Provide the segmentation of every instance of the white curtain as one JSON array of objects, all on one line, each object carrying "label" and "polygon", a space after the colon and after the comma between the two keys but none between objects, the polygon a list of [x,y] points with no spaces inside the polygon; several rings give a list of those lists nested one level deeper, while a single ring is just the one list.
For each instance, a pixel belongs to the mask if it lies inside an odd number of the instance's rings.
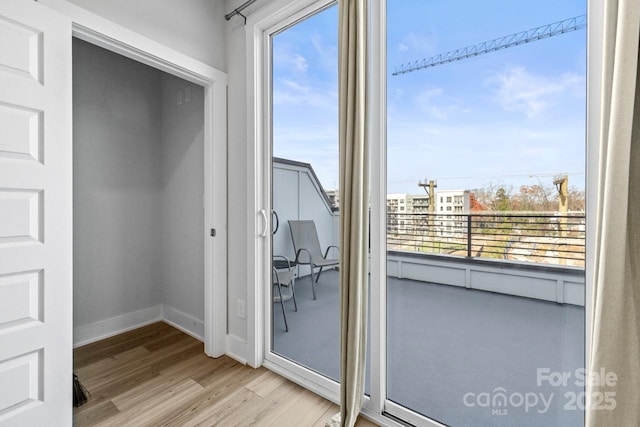
[{"label": "white curtain", "polygon": [[595,246],[595,273],[590,362],[591,380],[586,387],[590,401],[587,408],[586,423],[588,427],[615,426],[640,426],[640,100],[638,78],[638,63],[640,32],[640,0],[606,0],[605,4],[601,131]]},{"label": "white curtain", "polygon": [[340,172],[339,184],[340,196],[340,283],[341,289],[340,370],[341,392],[341,412],[333,418],[331,425],[354,426],[361,408],[364,390],[364,373],[366,346],[367,293],[368,281],[368,204],[368,158],[367,123],[367,25],[368,19],[367,0],[339,0],[339,138]]}]

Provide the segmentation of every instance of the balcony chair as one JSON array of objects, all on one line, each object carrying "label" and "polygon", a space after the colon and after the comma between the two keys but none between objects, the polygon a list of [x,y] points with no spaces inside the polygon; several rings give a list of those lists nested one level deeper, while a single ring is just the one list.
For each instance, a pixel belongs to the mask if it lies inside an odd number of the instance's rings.
[{"label": "balcony chair", "polygon": [[[278,289],[278,295],[273,294],[273,302],[280,302],[282,309],[285,325],[286,332],[288,332],[288,327],[284,304],[283,302],[293,298],[294,306],[294,310],[297,311],[297,304],[295,298],[295,276],[293,268],[293,263],[283,256],[274,256],[272,267],[272,281],[273,287]],[[283,287],[289,290],[289,292],[283,292]]]},{"label": "balcony chair", "polygon": [[[295,254],[295,263],[302,265],[309,265],[311,272],[311,281],[314,301],[316,298],[315,286],[324,268],[338,266],[340,260],[327,258],[330,248],[340,249],[336,246],[328,246],[324,254],[322,253],[316,227],[313,220],[288,220]],[[314,278],[314,270],[318,266],[320,269]]]}]

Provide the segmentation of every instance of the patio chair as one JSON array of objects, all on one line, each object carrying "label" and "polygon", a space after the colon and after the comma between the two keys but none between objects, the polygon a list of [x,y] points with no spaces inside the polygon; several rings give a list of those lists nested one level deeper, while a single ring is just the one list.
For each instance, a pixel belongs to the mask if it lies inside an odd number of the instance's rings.
[{"label": "patio chair", "polygon": [[[302,265],[309,265],[311,272],[311,281],[314,301],[316,298],[315,286],[324,268],[338,266],[340,260],[327,258],[331,248],[340,249],[336,246],[328,246],[324,254],[322,253],[316,227],[313,220],[288,220],[295,254],[295,263]],[[316,277],[313,270],[318,266],[320,269]]]},{"label": "patio chair", "polygon": [[[293,298],[294,306],[294,310],[297,311],[297,304],[295,298],[295,290],[294,286],[295,282],[295,276],[292,263],[285,256],[274,256],[274,260],[272,266],[272,270],[273,274],[272,281],[273,286],[278,289],[278,295],[273,294],[273,302],[280,302],[282,309],[285,325],[286,332],[288,332],[288,327],[284,304],[283,302]],[[288,289],[290,293],[283,292],[283,287]]]}]

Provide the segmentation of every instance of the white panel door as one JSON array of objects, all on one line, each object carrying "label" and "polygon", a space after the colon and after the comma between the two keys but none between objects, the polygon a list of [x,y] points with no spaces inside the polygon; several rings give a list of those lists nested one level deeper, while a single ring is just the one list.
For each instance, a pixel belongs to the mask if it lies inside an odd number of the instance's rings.
[{"label": "white panel door", "polygon": [[0,426],[68,426],[72,424],[72,175],[71,80],[71,23],[61,15],[33,1],[19,0],[0,0]]}]

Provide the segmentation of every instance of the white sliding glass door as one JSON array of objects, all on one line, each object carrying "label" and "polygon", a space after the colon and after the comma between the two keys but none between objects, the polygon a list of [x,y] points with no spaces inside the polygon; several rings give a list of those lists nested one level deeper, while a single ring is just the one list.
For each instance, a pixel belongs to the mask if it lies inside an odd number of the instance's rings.
[{"label": "white sliding glass door", "polygon": [[[422,426],[582,426],[584,417],[585,316],[588,310],[585,258],[586,0],[550,1],[406,1],[371,2],[370,182],[371,186],[370,295],[365,413],[396,427],[396,419]],[[305,255],[312,245],[320,248],[322,258],[336,259],[340,202],[338,194],[337,6],[301,0],[285,12],[275,12],[269,25],[259,23],[261,69],[256,80],[263,83],[257,103],[265,108],[261,126],[262,144],[256,144],[263,187],[265,220],[271,223],[263,230],[267,240],[261,252],[265,316],[265,365],[335,401],[339,399],[339,282],[335,265],[312,270]],[[311,232],[300,231],[301,222],[312,225]],[[295,242],[301,233],[305,244]]]},{"label": "white sliding glass door", "polygon": [[387,249],[386,309],[387,313],[387,398],[390,411],[401,417],[409,410],[450,426],[583,426],[585,306],[585,126],[586,94],[586,1],[454,1],[387,1],[387,178],[386,215]]},{"label": "white sliding glass door", "polygon": [[[335,382],[339,381],[339,294],[337,264],[337,246],[339,209],[338,191],[337,14],[337,6],[333,5],[311,13],[269,34],[271,58],[271,153],[270,160],[272,223],[271,244],[271,279],[273,283],[269,291],[271,333],[270,350],[275,355]],[[325,259],[336,261],[321,268],[309,263],[328,263]]]}]

